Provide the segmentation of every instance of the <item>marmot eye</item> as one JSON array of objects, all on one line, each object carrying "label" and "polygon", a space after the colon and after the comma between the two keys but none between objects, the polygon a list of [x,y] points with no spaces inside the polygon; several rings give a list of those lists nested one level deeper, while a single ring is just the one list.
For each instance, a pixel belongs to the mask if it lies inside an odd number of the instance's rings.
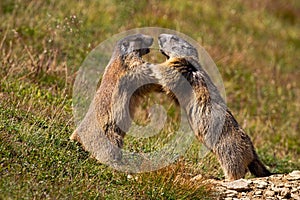
[{"label": "marmot eye", "polygon": [[124,41],[122,45],[125,47],[128,47],[129,46],[129,42],[128,41]]},{"label": "marmot eye", "polygon": [[177,42],[178,40],[179,42],[179,38],[174,36],[173,35],[171,39]]},{"label": "marmot eye", "polygon": [[136,38],[132,41],[139,41],[140,42],[144,40],[141,38]]},{"label": "marmot eye", "polygon": [[176,46],[172,46],[174,47],[171,47],[172,51],[176,52],[177,51],[177,47]]}]

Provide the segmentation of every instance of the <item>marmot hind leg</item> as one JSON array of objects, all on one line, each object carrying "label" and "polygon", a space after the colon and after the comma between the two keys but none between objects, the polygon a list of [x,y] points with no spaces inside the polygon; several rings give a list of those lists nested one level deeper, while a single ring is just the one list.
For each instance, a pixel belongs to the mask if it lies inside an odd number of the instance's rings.
[{"label": "marmot hind leg", "polygon": [[217,147],[215,152],[218,160],[223,170],[226,179],[231,180],[236,180],[244,177],[247,172],[247,168],[248,164],[247,161],[244,156],[243,152],[239,152],[237,148],[231,148],[229,143],[229,145],[225,143],[226,144]]}]

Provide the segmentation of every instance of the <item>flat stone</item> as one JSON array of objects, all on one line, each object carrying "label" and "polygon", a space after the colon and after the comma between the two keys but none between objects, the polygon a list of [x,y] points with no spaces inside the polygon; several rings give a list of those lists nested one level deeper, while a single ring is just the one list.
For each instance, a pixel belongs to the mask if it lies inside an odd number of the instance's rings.
[{"label": "flat stone", "polygon": [[264,189],[268,186],[264,185],[257,185],[256,187],[259,189]]},{"label": "flat stone", "polygon": [[217,186],[214,188],[218,191],[219,191],[223,192],[226,191],[226,188],[222,186]]},{"label": "flat stone", "polygon": [[262,195],[262,191],[260,190],[256,191],[253,193],[256,195]]},{"label": "flat stone", "polygon": [[228,197],[234,197],[239,193],[237,191],[233,190],[227,190],[226,192],[225,190],[225,195]]},{"label": "flat stone", "polygon": [[289,182],[294,186],[300,185],[300,182],[296,180],[292,181]]},{"label": "flat stone", "polygon": [[285,183],[284,186],[286,188],[291,188],[293,186],[292,183]]},{"label": "flat stone", "polygon": [[300,176],[300,170],[294,170],[296,171],[292,171],[292,172],[288,174],[291,176],[298,176],[296,177]]},{"label": "flat stone", "polygon": [[291,194],[291,197],[296,200],[300,200],[300,195],[295,194]]},{"label": "flat stone", "polygon": [[269,197],[273,197],[275,194],[275,192],[271,190],[267,190],[265,193],[265,195]]},{"label": "flat stone", "polygon": [[300,175],[299,177],[293,176],[288,176],[285,178],[289,181],[298,180],[300,180]]},{"label": "flat stone", "polygon": [[299,191],[297,188],[292,188],[291,191],[291,193],[295,193]]},{"label": "flat stone", "polygon": [[277,200],[286,200],[291,199],[300,200],[300,170],[296,170],[288,174],[284,174],[273,175],[268,178],[264,177],[263,178],[245,179],[241,179],[229,182],[225,181],[220,181],[217,185],[221,189],[217,189],[228,199],[235,200],[239,199],[250,200],[272,199]]},{"label": "flat stone", "polygon": [[280,183],[276,186],[279,187],[284,187],[284,184],[282,183]]},{"label": "flat stone", "polygon": [[258,185],[255,187],[262,189],[266,188],[268,185],[268,183],[264,181],[258,180],[259,181],[254,181],[255,185],[256,184]]},{"label": "flat stone", "polygon": [[226,195],[227,197],[232,199],[232,198],[236,196],[236,194],[231,193]]},{"label": "flat stone", "polygon": [[271,191],[272,190],[276,193],[280,193],[282,189],[283,188],[279,188],[274,186],[275,187],[271,187]]},{"label": "flat stone", "polygon": [[286,176],[287,180],[299,180],[300,178],[300,171],[298,170],[296,170],[288,174],[287,178]]},{"label": "flat stone", "polygon": [[277,178],[278,179],[283,177],[285,175],[281,174],[274,174],[269,177],[271,178]]},{"label": "flat stone", "polygon": [[286,198],[289,198],[290,196],[290,192],[288,188],[284,188],[281,190],[281,194],[280,192],[281,196],[282,196]]},{"label": "flat stone", "polygon": [[246,196],[248,194],[245,192],[241,192],[242,197],[243,196]]},{"label": "flat stone", "polygon": [[231,190],[240,191],[238,192],[242,191],[246,191],[250,189],[248,181],[247,181],[244,179],[238,179],[240,180],[236,180],[231,182],[226,182],[222,184],[225,187]]},{"label": "flat stone", "polygon": [[261,199],[262,195],[254,195],[253,194],[252,199]]}]

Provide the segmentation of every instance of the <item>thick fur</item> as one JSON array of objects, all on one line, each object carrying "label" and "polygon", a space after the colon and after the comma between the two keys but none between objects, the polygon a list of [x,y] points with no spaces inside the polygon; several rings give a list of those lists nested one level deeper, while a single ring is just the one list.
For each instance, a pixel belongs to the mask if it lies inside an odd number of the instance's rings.
[{"label": "thick fur", "polygon": [[152,75],[151,67],[152,65],[143,61],[141,56],[148,53],[153,41],[151,37],[141,34],[137,34],[126,37],[117,43],[111,59],[103,75],[101,84],[96,93],[94,98],[84,119],[71,136],[70,139],[80,142],[87,151],[91,152],[92,156],[101,162],[111,164],[120,162],[121,158],[121,148],[123,145],[123,139],[131,123],[130,118],[137,100],[139,96],[149,91],[154,88],[152,84],[144,86],[144,82],[154,83],[154,75]]},{"label": "thick fur", "polygon": [[[179,97],[184,99],[181,103],[188,115],[190,124],[197,138],[207,146],[217,157],[225,174],[226,179],[233,180],[239,179],[244,177],[248,169],[256,176],[261,177],[270,175],[270,173],[259,159],[255,151],[252,143],[249,137],[239,125],[226,105],[219,92],[208,75],[198,62],[198,54],[196,49],[186,41],[174,35],[164,34],[160,34],[159,39],[160,50],[168,59],[166,62],[156,66],[156,75],[160,83],[167,93],[171,91],[178,91]],[[185,82],[189,83],[192,89],[183,86]]]}]

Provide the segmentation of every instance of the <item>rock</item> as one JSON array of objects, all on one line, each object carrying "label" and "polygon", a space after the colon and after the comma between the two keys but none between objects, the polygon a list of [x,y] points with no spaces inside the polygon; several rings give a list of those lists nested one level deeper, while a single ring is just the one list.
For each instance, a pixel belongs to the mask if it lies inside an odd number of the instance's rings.
[{"label": "rock", "polygon": [[271,190],[267,190],[265,193],[266,196],[271,197],[275,196],[275,192]]},{"label": "rock", "polygon": [[283,196],[290,191],[289,190],[288,188],[282,188],[281,191],[281,195]]},{"label": "rock", "polygon": [[271,178],[276,178],[280,180],[284,175],[282,174],[274,174],[269,177]]},{"label": "rock", "polygon": [[291,188],[293,186],[292,183],[285,183],[284,186],[286,188]]},{"label": "rock", "polygon": [[291,176],[298,176],[296,177],[300,176],[300,170],[296,170],[288,174]]},{"label": "rock", "polygon": [[246,192],[242,192],[241,194],[242,196],[246,196],[248,194]]},{"label": "rock", "polygon": [[232,200],[240,199],[249,200],[271,199],[278,200],[285,200],[291,199],[300,200],[300,171],[296,170],[288,174],[282,175],[279,174],[268,177],[257,178],[246,180],[247,179],[242,179],[230,182],[216,181],[216,185],[214,188],[218,191],[225,197]]},{"label": "rock", "polygon": [[231,182],[226,182],[222,184],[225,187],[231,190],[240,191],[238,192],[242,191],[246,191],[250,189],[248,181],[247,181],[244,179],[238,179],[240,180],[236,180]]},{"label": "rock", "polygon": [[244,197],[240,198],[240,200],[250,200],[250,198],[248,197]]},{"label": "rock", "polygon": [[266,197],[266,200],[271,200],[275,199],[275,197]]},{"label": "rock", "polygon": [[273,187],[272,185],[271,190],[272,190],[276,193],[280,193],[281,192],[281,188],[275,187],[276,186]]},{"label": "rock", "polygon": [[278,188],[283,187],[284,187],[284,184],[283,183],[279,183],[278,185],[277,183],[277,187],[280,187]]},{"label": "rock", "polygon": [[285,198],[290,198],[290,192],[288,188],[282,188],[280,195],[284,197]]},{"label": "rock", "polygon": [[300,200],[300,196],[295,194],[291,194],[291,198],[295,199],[296,200]]},{"label": "rock", "polygon": [[261,199],[262,197],[262,195],[254,195],[250,198],[253,199]]},{"label": "rock", "polygon": [[298,170],[296,170],[288,174],[287,179],[288,180],[300,180],[300,171]]},{"label": "rock", "polygon": [[297,188],[294,187],[291,189],[291,193],[295,193],[299,191]]},{"label": "rock", "polygon": [[227,190],[225,193],[226,196],[229,197],[234,197],[239,193],[237,191],[233,190]]},{"label": "rock", "polygon": [[262,195],[262,191],[261,190],[255,191],[254,195],[255,194],[256,195]]},{"label": "rock", "polygon": [[217,186],[214,188],[218,191],[221,191],[222,193],[226,191],[226,188],[222,186]]},{"label": "rock", "polygon": [[267,187],[268,186],[268,182],[263,181],[259,180],[260,181],[254,181],[255,185],[256,184],[258,185],[256,187],[260,189],[263,189]]}]

